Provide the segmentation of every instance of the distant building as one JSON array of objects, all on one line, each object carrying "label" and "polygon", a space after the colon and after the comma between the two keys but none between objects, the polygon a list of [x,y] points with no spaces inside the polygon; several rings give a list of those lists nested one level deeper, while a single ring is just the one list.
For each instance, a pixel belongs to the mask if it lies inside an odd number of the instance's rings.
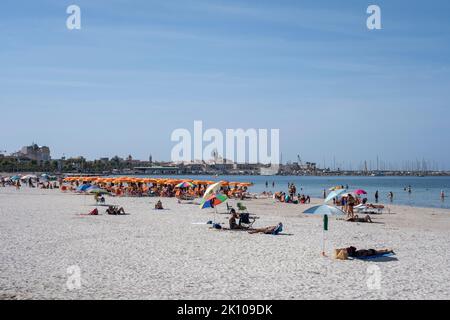
[{"label": "distant building", "polygon": [[20,151],[14,154],[15,157],[22,158],[39,161],[50,161],[51,159],[50,151],[49,147],[45,146],[38,146],[37,144],[33,144],[31,145],[22,147]]},{"label": "distant building", "polygon": [[182,173],[179,167],[173,166],[152,166],[148,167],[135,167],[134,169],[137,173],[142,174],[158,175],[159,174],[165,175],[166,174],[173,174],[173,175]]}]

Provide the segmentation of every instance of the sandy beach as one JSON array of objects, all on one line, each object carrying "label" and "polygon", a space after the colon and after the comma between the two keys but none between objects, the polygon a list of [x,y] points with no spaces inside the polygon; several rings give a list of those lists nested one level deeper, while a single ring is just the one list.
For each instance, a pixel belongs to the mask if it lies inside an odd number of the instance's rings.
[{"label": "sandy beach", "polygon": [[[178,204],[175,198],[162,198],[166,210],[156,212],[153,207],[158,198],[107,198],[108,203],[123,206],[129,214],[125,216],[109,216],[104,214],[105,208],[99,207],[101,216],[80,216],[95,208],[93,197],[60,192],[55,190],[0,188],[0,299],[439,299],[450,299],[450,212],[446,210],[389,205],[390,212],[373,218],[374,224],[351,223],[330,217],[330,229],[326,234],[326,250],[330,257],[322,257],[322,220],[320,216],[307,216],[300,213],[310,206],[276,203],[271,199],[244,201],[250,212],[260,217],[254,227],[261,227],[283,222],[285,234],[277,236],[213,230],[203,223],[214,218],[213,210],[202,210],[195,204]],[[392,248],[396,253],[395,257],[372,261],[347,260],[341,261],[332,258],[332,249],[351,246],[359,248]],[[378,270],[381,277],[381,287],[375,289],[367,285],[374,270]],[[80,270],[81,286],[74,288],[67,285],[74,270]],[[227,223],[228,215],[221,214],[216,217],[220,222]],[[226,213],[226,206],[222,205],[218,211]],[[231,199],[229,203],[235,207],[236,201]],[[320,200],[313,200],[311,205],[320,203]]]}]

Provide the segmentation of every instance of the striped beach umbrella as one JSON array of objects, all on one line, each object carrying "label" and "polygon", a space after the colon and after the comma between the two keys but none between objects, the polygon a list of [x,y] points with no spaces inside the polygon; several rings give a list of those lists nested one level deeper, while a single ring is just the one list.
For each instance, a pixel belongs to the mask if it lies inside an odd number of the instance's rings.
[{"label": "striped beach umbrella", "polygon": [[225,195],[221,194],[213,194],[213,195],[206,199],[202,201],[202,204],[200,205],[201,209],[210,208],[214,208],[218,205],[227,201],[228,199],[229,198]]},{"label": "striped beach umbrella", "polygon": [[186,181],[184,181],[180,183],[175,186],[177,188],[191,188],[195,186],[193,183]]}]

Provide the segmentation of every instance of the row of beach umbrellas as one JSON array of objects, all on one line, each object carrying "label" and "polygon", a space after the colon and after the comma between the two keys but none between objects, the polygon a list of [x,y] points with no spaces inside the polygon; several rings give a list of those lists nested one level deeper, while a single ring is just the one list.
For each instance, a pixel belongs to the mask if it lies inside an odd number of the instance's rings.
[{"label": "row of beach umbrellas", "polygon": [[[113,177],[109,178],[101,177],[68,177],[64,179],[64,182],[103,183],[125,184],[134,183],[149,183],[163,185],[172,185],[176,186],[180,188],[187,188],[201,185],[208,186],[214,184],[218,182],[207,180],[179,179],[148,178],[126,177]],[[220,181],[220,186],[227,186],[248,187],[254,185],[249,182],[238,182]]]},{"label": "row of beach umbrellas", "polygon": [[16,175],[9,177],[5,177],[2,179],[7,180],[15,181],[24,180],[22,181],[31,180],[29,179],[34,180],[36,181],[39,177],[40,180],[50,180],[55,177],[51,177],[50,175],[44,173],[38,176],[33,174],[21,175]]}]

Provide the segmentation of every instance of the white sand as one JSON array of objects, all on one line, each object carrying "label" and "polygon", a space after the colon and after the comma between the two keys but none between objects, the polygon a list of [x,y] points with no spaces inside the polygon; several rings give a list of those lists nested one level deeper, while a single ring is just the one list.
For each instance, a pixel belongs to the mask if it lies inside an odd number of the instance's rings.
[{"label": "white sand", "polygon": [[[392,213],[375,217],[376,224],[359,224],[330,219],[330,230],[327,234],[327,252],[331,255],[333,248],[353,245],[359,248],[374,248],[391,247],[397,252],[396,258],[373,262],[341,261],[321,257],[322,218],[300,214],[307,206],[276,203],[271,200],[259,200],[245,201],[250,211],[260,216],[255,226],[274,225],[281,220],[290,236],[252,235],[245,232],[238,232],[209,230],[207,225],[195,225],[191,223],[209,221],[214,217],[210,210],[200,210],[197,206],[188,204],[180,205],[173,199],[161,199],[168,210],[157,212],[152,209],[157,198],[108,198],[112,203],[124,206],[131,215],[125,216],[76,216],[92,209],[93,198],[48,190],[0,188],[0,299],[255,299],[450,299],[450,212],[446,210],[391,206]],[[69,276],[67,268],[74,265],[79,266],[82,280],[81,288],[69,290],[66,284]],[[381,289],[368,289],[367,281],[371,276],[367,268],[376,265],[381,275]],[[225,223],[228,216],[220,214],[219,219]]]}]

